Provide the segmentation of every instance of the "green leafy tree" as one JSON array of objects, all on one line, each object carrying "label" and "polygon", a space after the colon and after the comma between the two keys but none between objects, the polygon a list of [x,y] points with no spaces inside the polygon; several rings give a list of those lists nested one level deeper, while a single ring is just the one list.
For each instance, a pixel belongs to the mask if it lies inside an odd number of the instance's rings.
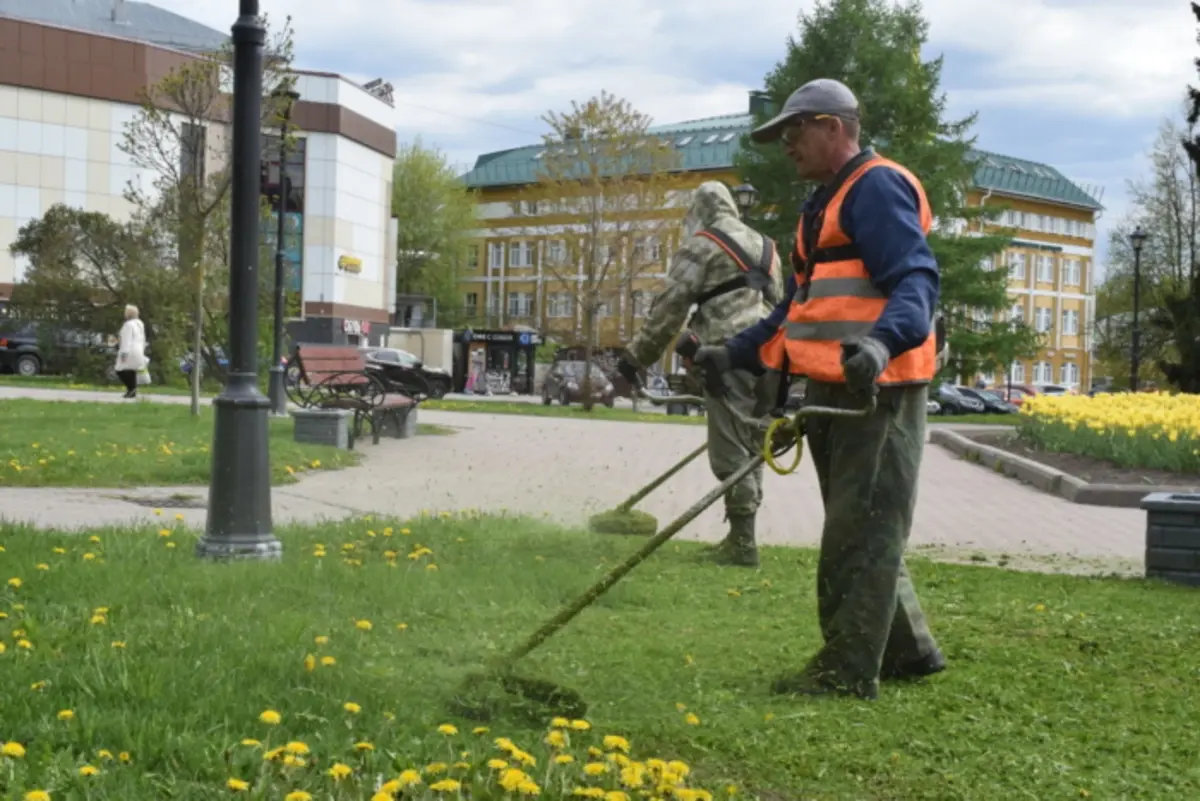
[{"label": "green leafy tree", "polygon": [[397,218],[396,283],[397,293],[430,296],[437,301],[439,325],[444,328],[458,327],[465,320],[459,280],[471,249],[477,247],[472,240],[476,222],[476,194],[465,187],[440,151],[424,147],[419,137],[414,143],[400,147],[393,172],[392,213]]},{"label": "green leafy tree", "polygon": [[162,247],[144,218],[121,224],[103,213],[83,211],[57,203],[41,217],[23,225],[9,251],[15,256],[23,256],[30,262],[23,280],[13,289],[12,310],[15,315],[44,325],[51,355],[72,374],[96,380],[108,374],[114,363],[97,348],[72,348],[60,350],[57,332],[70,331],[93,337],[100,346],[116,335],[124,321],[124,308],[128,303],[137,306],[146,327],[152,370],[162,380],[171,354],[178,352],[186,326],[187,295],[178,292],[179,274],[172,266],[162,266]]},{"label": "green leafy tree", "polygon": [[[885,0],[819,0],[812,11],[799,15],[799,36],[789,37],[786,55],[765,78],[766,91],[777,110],[794,90],[811,79],[826,77],[842,81],[856,93],[862,106],[862,143],[904,165],[921,179],[939,226],[929,237],[942,273],[941,303],[952,353],[947,372],[965,378],[977,369],[986,370],[1036,351],[1038,338],[1023,322],[993,320],[1009,308],[1006,270],[984,268],[984,259],[996,256],[1011,239],[1002,231],[985,236],[967,236],[988,218],[983,210],[966,205],[975,170],[970,155],[974,139],[967,136],[977,117],[973,114],[958,120],[945,120],[946,100],[940,89],[942,58],[922,60],[921,49],[928,39],[928,24],[917,1],[901,5]],[[758,146],[746,136],[736,162],[741,176],[760,191],[759,211],[751,216],[754,224],[786,248],[793,248],[800,208],[816,186],[799,178],[794,166],[779,146]],[[766,121],[775,111],[759,114],[755,124]]]}]

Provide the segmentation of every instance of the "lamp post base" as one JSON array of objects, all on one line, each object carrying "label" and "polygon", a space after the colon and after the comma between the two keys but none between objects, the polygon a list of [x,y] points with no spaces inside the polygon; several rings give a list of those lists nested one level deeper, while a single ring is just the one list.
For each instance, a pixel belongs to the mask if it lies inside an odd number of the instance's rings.
[{"label": "lamp post base", "polygon": [[270,416],[275,417],[288,417],[288,402],[285,385],[285,368],[278,363],[269,370],[269,383],[268,388],[270,407]]},{"label": "lamp post base", "polygon": [[282,550],[281,542],[273,534],[268,433],[270,401],[257,390],[253,374],[232,374],[224,392],[214,400],[214,439],[206,533],[195,548],[198,556],[222,559],[239,558],[278,558]]}]

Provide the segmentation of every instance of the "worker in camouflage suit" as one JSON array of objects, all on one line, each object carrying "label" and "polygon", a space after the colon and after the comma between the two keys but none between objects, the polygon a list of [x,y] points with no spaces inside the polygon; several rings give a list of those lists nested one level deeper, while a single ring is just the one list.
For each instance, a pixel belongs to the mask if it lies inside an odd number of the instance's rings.
[{"label": "worker in camouflage suit", "polygon": [[[629,343],[617,366],[620,372],[634,387],[640,383],[639,371],[657,361],[686,323],[701,345],[718,344],[762,319],[783,296],[782,272],[773,242],[742,222],[731,191],[721,182],[710,181],[699,186],[684,221],[682,244],[670,263],[664,291],[654,301],[644,324]],[[724,500],[729,530],[726,538],[709,552],[719,564],[758,567],[754,520],[762,499],[762,466],[729,489]],[[719,480],[723,480],[756,455],[762,435],[733,416],[705,390],[710,467]],[[740,370],[723,376],[725,400],[744,415],[751,416],[756,409],[756,377]]]}]

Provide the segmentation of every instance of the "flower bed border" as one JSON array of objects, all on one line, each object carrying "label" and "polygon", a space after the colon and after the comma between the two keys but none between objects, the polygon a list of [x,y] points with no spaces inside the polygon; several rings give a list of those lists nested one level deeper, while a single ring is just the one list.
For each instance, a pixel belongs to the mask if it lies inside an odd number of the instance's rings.
[{"label": "flower bed border", "polygon": [[1090,483],[1068,473],[992,446],[980,443],[961,433],[946,429],[930,427],[930,442],[941,446],[964,459],[991,468],[1001,474],[1017,479],[1047,493],[1057,495],[1071,502],[1079,504],[1123,508],[1141,508],[1142,499],[1154,493],[1181,493],[1188,494],[1200,492],[1200,485],[1182,485],[1176,486],[1154,485]]}]

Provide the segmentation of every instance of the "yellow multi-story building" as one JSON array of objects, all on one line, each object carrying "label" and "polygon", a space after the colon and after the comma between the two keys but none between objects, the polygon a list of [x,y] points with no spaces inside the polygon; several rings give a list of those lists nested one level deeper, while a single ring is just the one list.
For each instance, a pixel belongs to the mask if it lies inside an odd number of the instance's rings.
[{"label": "yellow multi-story building", "polygon": [[[1087,387],[1090,380],[1090,327],[1093,309],[1092,280],[1094,220],[1101,207],[1088,193],[1048,166],[980,151],[971,203],[1008,206],[1001,224],[1018,230],[1018,236],[999,259],[1011,272],[1012,315],[1019,315],[1044,334],[1045,347],[1034,359],[1012,365],[1013,383],[1052,384]],[[523,198],[522,190],[535,182],[545,145],[534,145],[482,155],[462,180],[479,193],[477,241],[461,281],[465,309],[475,328],[537,331],[568,345],[580,344],[582,317],[572,288],[563,286],[563,270],[551,268],[563,258],[562,242],[536,234],[539,222],[553,222]],[[650,132],[672,143],[680,155],[682,189],[692,188],[707,180],[722,180],[732,187],[741,182],[733,164],[743,135],[752,128],[756,106],[767,101],[761,92],[751,92],[749,113],[727,115],[653,127]],[[640,259],[654,266],[639,271],[601,311],[594,344],[601,348],[619,347],[635,333],[665,278],[668,261],[678,242],[678,229],[674,226],[639,242]],[[667,218],[683,216],[679,207],[663,210]],[[983,380],[1002,382],[1005,376],[982,376]],[[664,369],[674,368],[665,355]]]}]

